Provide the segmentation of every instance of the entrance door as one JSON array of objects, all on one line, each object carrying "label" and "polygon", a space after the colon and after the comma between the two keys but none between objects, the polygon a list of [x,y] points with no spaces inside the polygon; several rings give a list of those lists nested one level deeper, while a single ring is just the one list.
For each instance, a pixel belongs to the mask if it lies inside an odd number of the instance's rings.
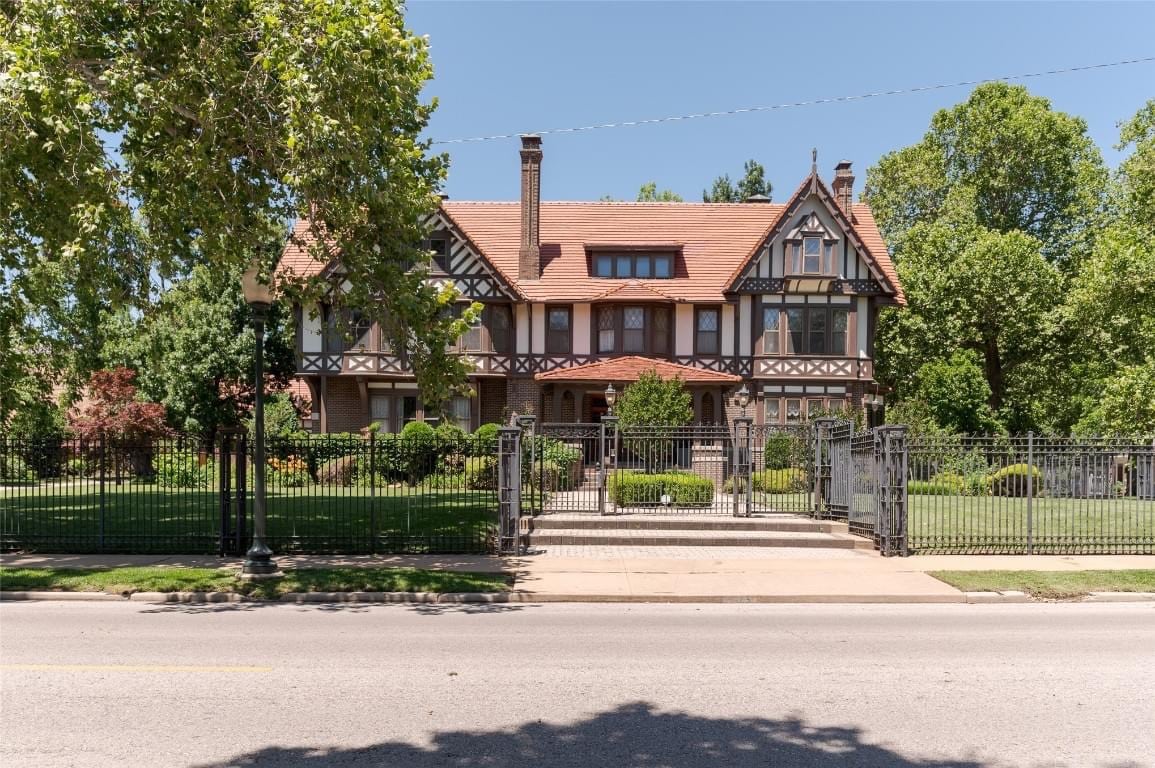
[{"label": "entrance door", "polygon": [[590,405],[591,421],[595,423],[600,423],[603,416],[607,414],[609,410],[605,397],[601,395],[589,395],[590,399]]}]

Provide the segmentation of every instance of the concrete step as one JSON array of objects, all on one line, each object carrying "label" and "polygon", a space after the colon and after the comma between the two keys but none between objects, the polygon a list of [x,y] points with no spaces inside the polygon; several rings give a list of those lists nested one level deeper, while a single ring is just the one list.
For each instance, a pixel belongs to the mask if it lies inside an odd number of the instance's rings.
[{"label": "concrete step", "polygon": [[534,518],[534,527],[538,532],[563,529],[592,530],[714,531],[802,532],[807,533],[848,533],[847,526],[841,522],[813,520],[793,515],[772,515],[744,518],[722,515],[698,516],[638,514],[631,515],[560,514],[546,514]]},{"label": "concrete step", "polygon": [[710,530],[682,529],[678,530],[638,529],[538,528],[530,536],[530,545],[534,547],[556,545],[620,546],[767,547],[814,547],[838,549],[873,549],[872,543],[866,539],[843,533],[828,533],[808,531]]}]

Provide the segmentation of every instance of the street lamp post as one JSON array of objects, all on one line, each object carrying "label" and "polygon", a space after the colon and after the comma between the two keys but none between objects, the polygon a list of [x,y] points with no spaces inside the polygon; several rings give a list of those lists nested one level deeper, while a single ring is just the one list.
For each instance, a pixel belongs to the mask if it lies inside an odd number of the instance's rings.
[{"label": "street lamp post", "polygon": [[737,403],[742,410],[742,417],[746,418],[747,407],[750,400],[750,393],[745,382],[737,392]]},{"label": "street lamp post", "polygon": [[260,280],[260,263],[255,260],[242,276],[242,286],[245,300],[252,312],[252,324],[255,335],[254,472],[254,496],[253,539],[243,564],[241,578],[253,580],[280,577],[278,564],[272,559],[272,551],[265,542],[266,534],[266,481],[264,418],[263,355],[264,324],[272,301],[270,286]]}]

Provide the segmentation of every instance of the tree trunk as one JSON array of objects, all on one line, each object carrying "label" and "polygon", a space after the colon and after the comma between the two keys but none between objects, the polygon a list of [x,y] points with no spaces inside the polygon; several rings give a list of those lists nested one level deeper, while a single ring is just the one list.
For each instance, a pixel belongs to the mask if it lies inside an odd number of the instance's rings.
[{"label": "tree trunk", "polygon": [[998,411],[1002,406],[1004,391],[1004,376],[1002,363],[1000,355],[997,337],[989,337],[984,342],[985,368],[986,377],[991,391],[989,402],[992,409]]}]

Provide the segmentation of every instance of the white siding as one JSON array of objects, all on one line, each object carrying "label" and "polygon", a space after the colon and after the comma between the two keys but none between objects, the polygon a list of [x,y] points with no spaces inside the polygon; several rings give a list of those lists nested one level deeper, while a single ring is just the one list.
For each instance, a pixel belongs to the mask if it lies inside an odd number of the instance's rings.
[{"label": "white siding", "polygon": [[771,277],[780,278],[784,276],[783,265],[782,248],[776,239],[771,248],[771,258],[772,272]]},{"label": "white siding", "polygon": [[858,297],[857,302],[856,322],[857,326],[857,336],[858,358],[867,358],[867,344],[869,309],[869,299],[866,297]]},{"label": "white siding", "polygon": [[544,354],[545,348],[545,305],[535,304],[532,307],[532,354]]},{"label": "white siding", "polygon": [[[734,317],[735,307],[732,305],[723,305],[721,317],[721,354],[726,355],[734,355]],[[748,297],[744,297],[747,308],[749,305]]]},{"label": "white siding", "polygon": [[318,353],[322,351],[322,335],[321,318],[319,314],[313,314],[314,307],[304,307],[302,311],[302,321],[301,340],[303,353]]},{"label": "white siding", "polygon": [[530,330],[529,311],[528,305],[522,304],[518,304],[515,308],[516,315],[515,320],[517,338],[516,349],[519,354],[527,354],[529,351],[529,334]]},{"label": "white siding", "polygon": [[675,316],[675,334],[676,338],[675,355],[693,355],[694,341],[694,316],[693,305],[679,303],[676,307]]},{"label": "white siding", "polygon": [[590,304],[575,304],[573,308],[572,323],[572,331],[573,335],[572,350],[574,355],[582,355],[589,354],[591,350],[590,326],[591,310]]}]

